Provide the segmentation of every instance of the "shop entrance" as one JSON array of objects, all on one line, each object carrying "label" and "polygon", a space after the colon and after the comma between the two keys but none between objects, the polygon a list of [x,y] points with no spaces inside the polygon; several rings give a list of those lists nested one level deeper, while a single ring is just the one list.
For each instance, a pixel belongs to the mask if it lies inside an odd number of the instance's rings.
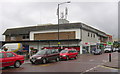
[{"label": "shop entrance", "polygon": [[84,54],[88,54],[89,52],[89,46],[83,46],[82,53]]}]

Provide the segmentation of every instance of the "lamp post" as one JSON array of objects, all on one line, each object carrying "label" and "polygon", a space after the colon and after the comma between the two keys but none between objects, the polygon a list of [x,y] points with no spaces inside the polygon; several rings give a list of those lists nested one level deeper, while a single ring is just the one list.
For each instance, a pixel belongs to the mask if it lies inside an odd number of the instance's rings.
[{"label": "lamp post", "polygon": [[68,2],[63,2],[58,4],[57,14],[58,16],[58,49],[59,47],[60,42],[59,39],[59,6],[63,4],[70,3],[70,1],[66,1]]}]

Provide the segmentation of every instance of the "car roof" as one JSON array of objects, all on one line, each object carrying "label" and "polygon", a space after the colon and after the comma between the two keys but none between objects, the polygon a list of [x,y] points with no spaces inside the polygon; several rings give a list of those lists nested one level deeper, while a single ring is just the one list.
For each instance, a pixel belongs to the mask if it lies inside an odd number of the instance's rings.
[{"label": "car roof", "polygon": [[[11,54],[11,51],[0,51],[0,53],[9,53],[10,52]],[[12,51],[12,53],[13,53],[13,52]]]},{"label": "car roof", "polygon": [[77,50],[75,49],[64,49],[67,50]]}]

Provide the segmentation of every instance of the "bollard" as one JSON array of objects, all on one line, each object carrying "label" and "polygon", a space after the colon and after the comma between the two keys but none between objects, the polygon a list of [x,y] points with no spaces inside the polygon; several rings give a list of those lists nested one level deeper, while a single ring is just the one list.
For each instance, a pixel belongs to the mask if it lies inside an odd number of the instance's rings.
[{"label": "bollard", "polygon": [[111,53],[109,53],[109,62],[111,62]]}]

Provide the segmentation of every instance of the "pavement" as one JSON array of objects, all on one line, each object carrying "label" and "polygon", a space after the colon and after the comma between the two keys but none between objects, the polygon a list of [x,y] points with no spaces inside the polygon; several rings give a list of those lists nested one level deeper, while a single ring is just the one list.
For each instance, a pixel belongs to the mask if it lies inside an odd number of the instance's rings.
[{"label": "pavement", "polygon": [[120,63],[119,65],[120,59],[118,57],[120,56],[116,57],[118,58],[112,58],[110,63],[108,60],[107,62],[103,64],[103,66],[112,68],[119,69],[120,71]]},{"label": "pavement", "polygon": [[29,58],[27,61],[26,59],[24,63],[30,63],[30,62]]}]

